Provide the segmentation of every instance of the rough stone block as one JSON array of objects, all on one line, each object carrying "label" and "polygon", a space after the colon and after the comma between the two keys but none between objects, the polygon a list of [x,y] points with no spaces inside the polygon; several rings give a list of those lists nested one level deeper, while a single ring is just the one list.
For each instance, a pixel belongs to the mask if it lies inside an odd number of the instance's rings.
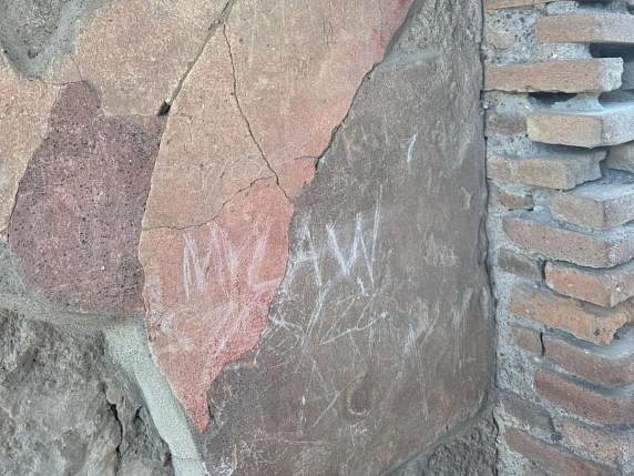
[{"label": "rough stone block", "polygon": [[558,220],[584,227],[599,229],[604,229],[616,227],[634,220],[634,179],[620,175],[615,178],[607,178],[598,182],[583,185],[571,192],[565,193],[559,193],[554,196],[550,208],[553,216]]},{"label": "rough stone block", "polygon": [[575,300],[558,296],[544,288],[523,284],[518,284],[512,289],[509,310],[512,314],[539,322],[549,327],[567,332],[583,340],[598,344],[609,344],[613,340],[615,335],[623,326],[632,321],[631,309],[624,307],[618,307],[610,310],[590,305],[586,305]]},{"label": "rough stone block", "polygon": [[601,172],[599,164],[605,157],[605,152],[599,152],[559,154],[525,157],[494,156],[489,158],[487,164],[487,174],[489,178],[495,180],[560,190],[569,190],[582,183],[600,178]]},{"label": "rough stone block", "polygon": [[543,398],[574,416],[580,417],[596,423],[608,425],[629,425],[634,423],[634,399],[628,390],[598,388],[588,386],[577,380],[554,371],[541,368],[537,372],[535,378],[535,384],[538,394]]},{"label": "rough stone block", "polygon": [[549,259],[563,261],[594,268],[607,268],[616,266],[627,262],[634,258],[634,227],[629,225],[623,227],[616,230],[595,233],[579,230],[568,229],[552,221],[548,215],[542,212],[520,212],[522,213],[503,218],[503,227],[506,234],[514,241],[530,252],[540,254]]},{"label": "rough stone block", "polygon": [[498,415],[502,410],[504,420],[509,420],[512,426],[519,426],[526,429],[546,433],[555,433],[555,428],[551,416],[542,406],[529,401],[524,397],[515,394],[503,392],[499,398],[499,403],[500,407],[495,411]]},{"label": "rough stone block", "polygon": [[607,162],[607,166],[613,169],[626,171],[634,173],[634,142],[629,142],[624,144],[618,145],[610,148],[608,152]]},{"label": "rough stone block", "polygon": [[509,428],[504,431],[504,440],[510,449],[522,455],[548,474],[596,476],[607,476],[611,475],[616,476],[616,471],[574,455],[561,448],[546,443],[524,432]]},{"label": "rough stone block", "polygon": [[543,349],[540,333],[532,329],[522,326],[514,325],[512,328],[511,333],[514,344],[523,349],[529,352],[537,354],[541,354]]},{"label": "rough stone block", "polygon": [[527,120],[528,134],[532,140],[539,142],[591,148],[622,144],[634,140],[634,103],[611,103],[596,111],[575,111],[553,110],[537,112],[530,114]]},{"label": "rough stone block", "polygon": [[543,4],[547,3],[547,0],[485,0],[485,10],[494,10],[508,8],[521,7],[537,5]]},{"label": "rough stone block", "polygon": [[588,381],[608,386],[622,386],[634,383],[634,334],[630,331],[619,339],[614,340],[608,347],[599,347],[570,339],[547,334],[543,335],[543,340],[545,351],[545,357],[567,371]]},{"label": "rough stone block", "polygon": [[536,26],[537,37],[540,41],[548,43],[602,43],[625,44],[634,44],[634,19],[633,15],[611,13],[596,11],[595,12],[566,15],[545,16],[538,19]]},{"label": "rough stone block", "polygon": [[489,184],[489,192],[492,203],[496,202],[501,206],[509,210],[526,209],[526,210],[534,208],[534,200],[531,192],[527,191],[511,190],[500,186],[490,181]]},{"label": "rough stone block", "polygon": [[496,265],[503,271],[514,274],[521,277],[537,281],[542,280],[542,264],[537,260],[521,254],[509,249],[503,248],[498,251]]},{"label": "rough stone block", "polygon": [[32,316],[10,314],[0,310],[0,431],[2,442],[0,449],[0,473],[14,475],[56,475],[71,474],[104,475],[125,474],[137,476],[174,476],[170,450],[158,434],[138,389],[115,368],[107,357],[104,339],[100,334],[92,335],[58,328],[48,323],[27,320]]},{"label": "rough stone block", "polygon": [[623,70],[623,60],[619,58],[595,58],[591,59],[567,60],[528,64],[490,65],[485,69],[485,89],[518,92],[565,92],[569,93],[588,92],[604,92],[616,90],[621,86]]},{"label": "rough stone block", "polygon": [[563,443],[577,450],[590,454],[596,459],[602,462],[618,468],[628,467],[634,459],[634,430],[630,428],[618,429],[605,429],[601,426],[584,424],[570,419],[557,419],[556,427]]},{"label": "rough stone block", "polygon": [[608,269],[599,270],[579,267],[559,262],[548,262],[545,268],[546,282],[550,288],[561,294],[605,307],[613,307],[625,301],[634,296],[634,262]]},{"label": "rough stone block", "polygon": [[437,475],[446,474],[456,475],[475,474],[482,476],[492,476],[497,474],[496,439],[498,431],[490,412],[483,412],[483,416],[479,418],[475,423],[469,426],[447,441],[442,443],[431,452],[417,457],[395,471],[385,476],[417,476],[431,474]]},{"label": "rough stone block", "polygon": [[497,110],[490,110],[486,112],[485,120],[486,124],[485,133],[486,137],[503,136],[505,137],[517,135],[526,135],[527,131],[526,116],[518,112]]}]

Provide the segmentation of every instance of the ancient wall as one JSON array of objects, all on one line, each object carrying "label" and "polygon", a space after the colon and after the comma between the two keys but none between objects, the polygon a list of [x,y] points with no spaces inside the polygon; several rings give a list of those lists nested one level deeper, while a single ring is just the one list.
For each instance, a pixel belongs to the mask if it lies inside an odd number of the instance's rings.
[{"label": "ancient wall", "polygon": [[502,433],[500,440],[500,473],[505,474],[540,474],[583,475],[631,474],[634,469],[634,398],[631,387],[634,382],[633,284],[634,230],[630,222],[634,217],[634,100],[632,80],[632,55],[634,51],[634,19],[631,2],[618,1],[588,2],[562,1],[490,0],[486,3],[485,36],[487,135],[487,171],[491,190],[489,225],[492,269],[498,321],[497,384],[500,397],[495,413]]},{"label": "ancient wall", "polygon": [[496,429],[487,410],[492,386],[494,334],[486,264],[484,135],[481,108],[481,6],[478,0],[151,0],[0,0],[0,328],[0,438],[0,465],[14,474],[208,474],[369,474],[466,471],[494,474]]}]

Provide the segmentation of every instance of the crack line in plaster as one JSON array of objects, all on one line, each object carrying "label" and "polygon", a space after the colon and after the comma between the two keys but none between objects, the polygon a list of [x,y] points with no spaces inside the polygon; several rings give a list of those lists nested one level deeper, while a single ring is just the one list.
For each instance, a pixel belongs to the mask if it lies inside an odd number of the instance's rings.
[{"label": "crack line in plaster", "polygon": [[237,84],[237,75],[233,53],[233,52],[230,42],[226,33],[226,25],[223,23],[223,34],[229,53],[233,76],[233,96],[237,107],[242,118],[245,123],[252,141],[259,151],[261,156],[267,167],[275,176],[277,186],[290,203],[291,200],[285,189],[281,186],[279,176],[275,169],[272,166],[265,154],[261,146],[254,135],[251,125],[245,113],[244,112],[238,97]]},{"label": "crack line in plaster", "polygon": [[249,185],[239,189],[229,198],[223,202],[217,212],[213,216],[206,220],[197,223],[181,226],[162,225],[156,226],[143,227],[142,231],[166,230],[183,231],[204,226],[216,221],[223,209],[240,195],[249,190],[256,184],[256,183],[276,178],[272,175],[260,177],[252,181]]},{"label": "crack line in plaster", "polygon": [[195,57],[191,61],[188,66],[188,67],[179,80],[172,94],[161,106],[158,112],[158,115],[166,115],[180,93],[191,73],[204,52],[208,44],[213,37],[219,27],[224,25],[227,18],[231,12],[237,0],[228,0],[217,19],[210,24],[207,35]]}]

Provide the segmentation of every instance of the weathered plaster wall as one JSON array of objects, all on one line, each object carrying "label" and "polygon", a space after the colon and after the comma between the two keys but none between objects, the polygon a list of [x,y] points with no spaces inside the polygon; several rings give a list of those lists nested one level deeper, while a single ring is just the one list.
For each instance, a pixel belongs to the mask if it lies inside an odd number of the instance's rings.
[{"label": "weathered plaster wall", "polygon": [[[103,439],[102,456],[93,450],[58,457],[55,446],[12,445],[24,461],[42,452],[57,465],[49,474],[59,474],[71,467],[88,474],[144,474],[138,468],[192,474],[384,474],[418,454],[433,451],[436,471],[457,467],[436,445],[441,440],[448,454],[466,444],[475,456],[460,460],[486,474],[494,472],[491,448],[467,436],[451,447],[450,438],[480,416],[489,396],[493,363],[490,301],[486,268],[484,152],[480,95],[482,75],[479,57],[481,7],[478,1],[377,0],[367,1],[216,1],[143,2],[121,0],[40,2],[33,0],[21,6],[1,2],[0,99],[0,123],[11,132],[0,138],[0,227],[2,231],[0,303],[17,351],[28,354],[31,347],[53,346],[45,368],[59,368],[58,385],[75,378],[80,400],[91,406],[82,419],[61,407],[55,418],[72,420],[85,441]],[[45,418],[29,424],[22,403],[7,392],[1,409],[11,408],[9,424],[41,433],[51,423]],[[53,396],[36,386],[42,372],[10,381],[43,405]],[[118,423],[119,433],[89,422],[89,418]],[[87,365],[81,372],[56,360],[56,355]],[[491,423],[484,423],[478,435],[493,435]],[[29,373],[26,357],[12,366]],[[74,445],[52,435],[61,448]],[[133,418],[119,408],[134,408]]]}]

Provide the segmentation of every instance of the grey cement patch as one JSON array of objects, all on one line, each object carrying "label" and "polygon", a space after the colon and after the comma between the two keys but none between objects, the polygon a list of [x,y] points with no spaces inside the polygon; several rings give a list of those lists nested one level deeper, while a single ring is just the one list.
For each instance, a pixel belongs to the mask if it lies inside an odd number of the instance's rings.
[{"label": "grey cement patch", "polygon": [[86,14],[101,4],[104,0],[0,0],[0,44],[16,70],[28,78],[36,78],[40,77],[54,58],[60,55],[70,53],[73,48],[73,41],[79,29],[79,20]]},{"label": "grey cement patch", "polygon": [[169,385],[152,360],[147,344],[145,333],[140,324],[129,322],[109,327],[106,332],[106,340],[110,356],[140,387],[146,404],[158,431],[169,447],[172,454],[172,461],[177,476],[200,476],[208,474],[196,446],[185,414],[171,392]]}]

